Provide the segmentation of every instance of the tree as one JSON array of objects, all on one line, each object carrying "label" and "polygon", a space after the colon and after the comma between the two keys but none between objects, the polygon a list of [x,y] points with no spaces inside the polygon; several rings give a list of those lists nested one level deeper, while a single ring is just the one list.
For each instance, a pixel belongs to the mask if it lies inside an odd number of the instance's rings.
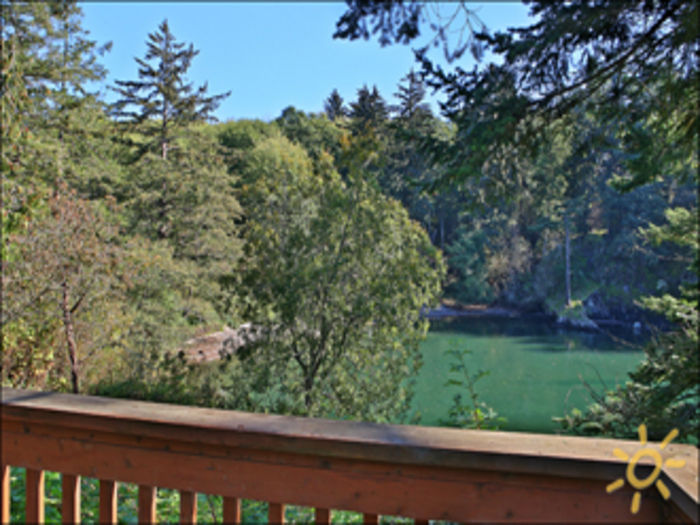
[{"label": "tree", "polygon": [[[636,162],[630,162],[631,182],[638,184],[659,177],[658,158],[689,164],[697,166],[696,142],[699,126],[697,104],[700,81],[697,61],[699,36],[697,3],[680,0],[664,2],[600,0],[592,3],[567,3],[533,0],[528,3],[537,21],[529,26],[491,35],[485,28],[475,31],[473,13],[461,2],[466,31],[472,35],[464,44],[458,43],[453,54],[447,51],[450,44],[446,28],[455,18],[435,23],[436,37],[443,42],[448,58],[458,59],[468,46],[477,60],[487,51],[504,58],[501,64],[476,65],[470,72],[460,68],[447,72],[432,62],[427,55],[428,46],[415,52],[431,87],[444,90],[447,100],[443,107],[445,114],[460,125],[459,140],[450,147],[440,144],[441,157],[453,165],[446,177],[460,180],[477,174],[489,155],[500,145],[514,143],[531,152],[538,147],[539,134],[551,122],[584,103],[605,104],[599,110],[608,121],[621,118],[629,132],[629,145],[661,135],[670,139],[661,150],[637,149]],[[336,38],[369,38],[367,19],[374,23],[372,33],[379,32],[382,45],[394,42],[408,43],[418,36],[428,8],[419,2],[369,2],[350,2],[348,10],[337,22]]]},{"label": "tree", "polygon": [[[157,31],[148,35],[148,50],[144,59],[135,58],[139,66],[139,80],[131,81],[117,81],[115,90],[122,98],[114,104],[113,113],[117,118],[124,118],[131,122],[147,125],[146,135],[158,145],[162,159],[166,159],[168,151],[171,147],[175,136],[189,124],[198,121],[213,120],[211,114],[218,106],[221,100],[228,96],[230,92],[206,97],[207,83],[194,90],[192,85],[186,82],[185,77],[193,58],[199,53],[191,44],[186,48],[184,43],[177,43],[170,30],[166,19],[160,25]],[[149,147],[153,144],[145,144]]]},{"label": "tree", "polygon": [[36,4],[13,2],[4,3],[0,12],[2,20],[3,86],[2,94],[3,110],[3,139],[11,141],[16,147],[3,150],[3,159],[7,162],[9,154],[20,162],[18,141],[24,136],[48,131],[49,127],[56,130],[55,139],[83,131],[84,123],[72,118],[81,106],[94,104],[96,98],[85,89],[86,82],[103,79],[107,71],[97,61],[99,55],[110,49],[111,43],[98,47],[95,42],[87,39],[87,33],[80,27],[82,12],[76,1],[53,1]]},{"label": "tree", "polygon": [[[121,258],[119,247],[115,242],[116,229],[113,223],[89,202],[78,198],[62,184],[39,214],[9,237],[10,248],[6,251],[3,263],[3,379],[14,385],[61,385],[68,374],[73,393],[81,392],[81,382],[88,370],[87,366],[101,360],[104,367],[109,361],[109,349],[113,350],[124,322],[118,304],[125,289],[118,266]],[[65,354],[54,355],[54,344],[65,349]],[[69,373],[65,374],[62,365],[67,361]]]},{"label": "tree", "polygon": [[330,154],[337,159],[340,153],[342,138],[347,132],[338,125],[337,121],[330,121],[322,115],[309,115],[290,106],[283,110],[281,115],[275,121],[285,136],[291,141],[301,145],[316,164],[325,154]]},{"label": "tree", "polygon": [[669,243],[680,244],[689,250],[686,261],[694,275],[693,283],[681,289],[680,297],[666,293],[660,297],[648,297],[642,300],[645,306],[667,316],[675,325],[675,329],[654,338],[645,348],[645,359],[630,375],[625,385],[599,394],[589,388],[595,402],[584,411],[575,410],[561,418],[555,418],[566,431],[577,434],[633,438],[640,423],[647,425],[650,439],[661,440],[672,429],[678,429],[680,440],[698,445],[700,434],[700,388],[697,378],[700,373],[700,361],[698,357],[699,321],[697,280],[699,263],[697,214],[685,208],[667,209],[665,225],[651,225],[642,232],[649,243],[656,244]]},{"label": "tree", "polygon": [[199,306],[182,312],[188,322],[207,324],[221,320],[210,312],[221,307],[220,279],[235,266],[240,255],[237,221],[241,211],[233,192],[234,175],[227,172],[223,151],[213,130],[208,129],[206,121],[213,120],[211,113],[229,93],[207,97],[207,84],[195,89],[184,78],[197,52],[192,46],[176,42],[166,20],[148,38],[148,49],[144,59],[135,59],[139,65],[139,81],[118,81],[115,89],[123,98],[113,105],[113,115],[128,122],[128,139],[136,156],[126,162],[122,196],[125,206],[127,233],[141,235],[153,242],[165,239],[172,248],[172,257],[191,271],[190,295]]},{"label": "tree", "polygon": [[350,115],[353,120],[352,129],[357,133],[365,133],[370,130],[380,130],[388,118],[389,112],[387,105],[375,86],[371,90],[365,85],[357,91],[357,101],[350,103]]},{"label": "tree", "polygon": [[70,178],[70,150],[78,142],[89,142],[94,130],[91,118],[85,118],[86,113],[94,114],[97,103],[94,95],[87,93],[84,83],[104,78],[105,70],[96,60],[109,46],[98,47],[80,27],[81,9],[75,1],[33,3],[5,2],[0,9],[2,32],[2,147],[1,159],[3,194],[3,231],[8,231],[39,203],[47,198],[50,188],[55,186],[57,179]]},{"label": "tree", "polygon": [[173,141],[177,146],[165,160],[153,152],[144,153],[139,160],[128,165],[125,176],[126,186],[123,204],[125,233],[130,236],[141,236],[156,244],[162,241],[170,247],[173,262],[169,269],[175,273],[170,279],[181,282],[190,304],[181,310],[182,317],[194,325],[216,325],[223,322],[221,279],[235,269],[242,254],[239,224],[242,214],[241,206],[234,195],[236,176],[227,172],[224,154],[215,137],[196,125],[189,125],[186,134]]},{"label": "tree", "polygon": [[247,291],[246,303],[250,306],[245,318],[263,328],[264,338],[250,354],[239,356],[252,381],[250,388],[251,408],[272,410],[277,412],[359,418],[386,421],[406,413],[410,396],[409,380],[419,364],[417,343],[427,326],[419,317],[420,307],[437,299],[442,267],[440,257],[418,225],[410,220],[398,202],[384,197],[369,185],[359,172],[352,172],[346,183],[333,168],[331,158],[326,154],[323,171],[315,172],[305,151],[282,138],[269,138],[253,149],[242,183],[241,201],[246,211],[245,239],[249,258],[242,276],[242,288]]},{"label": "tree", "polygon": [[81,9],[75,1],[35,3],[4,2],[0,11],[2,18],[3,84],[2,97],[2,186],[3,341],[3,384],[82,390],[84,381],[112,362],[120,328],[126,323],[120,308],[124,286],[118,266],[120,255],[110,201],[91,202],[76,194],[82,178],[99,170],[101,177],[109,177],[109,171],[99,158],[109,143],[104,137],[105,121],[96,95],[86,92],[85,83],[104,78],[105,71],[96,58],[110,46],[98,47],[81,28]]},{"label": "tree", "polygon": [[326,114],[331,121],[334,121],[339,118],[346,116],[348,112],[344,105],[343,99],[338,93],[337,89],[334,89],[326,100],[324,104],[324,109]]},{"label": "tree", "polygon": [[399,99],[400,103],[397,109],[398,117],[401,120],[424,119],[432,116],[429,106],[424,102],[425,94],[425,88],[422,79],[412,70],[401,80],[406,83],[398,86],[399,91],[394,95]]}]

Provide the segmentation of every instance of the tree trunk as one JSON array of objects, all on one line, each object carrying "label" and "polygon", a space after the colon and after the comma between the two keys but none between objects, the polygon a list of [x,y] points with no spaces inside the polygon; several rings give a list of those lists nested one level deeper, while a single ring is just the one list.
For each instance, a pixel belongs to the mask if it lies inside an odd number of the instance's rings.
[{"label": "tree trunk", "polygon": [[305,404],[306,409],[309,410],[312,404],[311,390],[313,387],[313,379],[307,376],[304,383],[305,392],[304,396]]},{"label": "tree trunk", "polygon": [[168,117],[167,108],[168,110],[167,100],[164,100],[163,103],[162,113],[161,134],[161,156],[163,160],[167,159],[168,142],[167,137],[167,133]]},{"label": "tree trunk", "polygon": [[64,280],[62,284],[63,293],[62,302],[63,319],[67,346],[71,368],[71,377],[73,393],[79,393],[79,382],[77,354],[77,347],[75,339],[72,315],[70,310],[68,288],[67,282]]},{"label": "tree trunk", "polygon": [[570,256],[570,238],[569,221],[568,216],[565,215],[564,219],[565,231],[565,275],[566,297],[566,305],[568,308],[571,304],[571,279]]}]

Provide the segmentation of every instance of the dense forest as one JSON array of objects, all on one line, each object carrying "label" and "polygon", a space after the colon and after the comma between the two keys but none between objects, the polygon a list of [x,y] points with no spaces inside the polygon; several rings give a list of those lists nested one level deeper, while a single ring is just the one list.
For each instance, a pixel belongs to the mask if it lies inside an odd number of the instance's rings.
[{"label": "dense forest", "polygon": [[[698,6],[690,2],[607,3],[596,6],[620,16],[592,16],[588,7],[531,2],[540,22],[518,34],[475,31],[462,48],[444,50],[454,60],[468,50],[478,58],[487,50],[505,57],[502,64],[448,72],[431,62],[425,48],[389,99],[372,86],[358,86],[355,100],[346,101],[334,90],[323,103],[324,111],[313,115],[288,106],[277,119],[215,121],[211,115],[224,96],[188,83],[187,72],[198,51],[172,34],[166,20],[148,36],[137,78],[116,81],[117,102],[109,104],[85,87],[106,77],[99,56],[109,50],[90,40],[81,25],[81,8],[74,2],[2,3],[2,385],[101,394],[267,412],[384,421],[407,421],[414,376],[420,364],[418,345],[429,325],[420,313],[441,303],[498,305],[547,315],[575,326],[594,329],[599,322],[641,323],[663,328],[646,349],[646,358],[627,384],[597,400],[588,411],[562,416],[564,430],[632,437],[639,422],[646,422],[652,438],[678,427],[684,440],[697,440],[698,114]],[[382,44],[411,42],[426,22],[417,2],[350,3],[335,36],[351,39],[378,34]],[[191,363],[181,349],[190,337],[249,323],[257,332],[245,349],[208,365]],[[446,93],[441,115],[434,115],[425,101],[428,88]]]}]

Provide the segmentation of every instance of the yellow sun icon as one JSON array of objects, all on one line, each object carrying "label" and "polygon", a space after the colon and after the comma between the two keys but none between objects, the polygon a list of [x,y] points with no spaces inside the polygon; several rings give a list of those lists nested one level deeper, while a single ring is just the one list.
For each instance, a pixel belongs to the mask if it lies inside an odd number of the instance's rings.
[{"label": "yellow sun icon", "polygon": [[[630,460],[629,456],[623,451],[616,447],[613,452],[617,457],[625,461],[629,461],[626,471],[626,477],[631,486],[638,490],[634,493],[631,505],[631,512],[634,514],[638,513],[641,502],[641,494],[639,491],[648,487],[656,480],[655,486],[664,499],[670,498],[670,491],[661,479],[657,479],[663,465],[672,468],[680,468],[685,465],[685,461],[681,460],[667,459],[664,463],[659,452],[653,448],[649,447],[645,447],[638,450]],[[646,478],[642,480],[638,479],[635,474],[635,467],[638,461],[644,456],[648,456],[652,458],[655,464],[653,472]],[[661,443],[659,449],[663,450],[678,434],[678,430],[673,428],[667,435]],[[621,477],[606,486],[607,493],[611,493],[624,486],[624,481]],[[638,429],[640,444],[644,447],[647,443],[647,430],[645,425],[641,424]]]}]

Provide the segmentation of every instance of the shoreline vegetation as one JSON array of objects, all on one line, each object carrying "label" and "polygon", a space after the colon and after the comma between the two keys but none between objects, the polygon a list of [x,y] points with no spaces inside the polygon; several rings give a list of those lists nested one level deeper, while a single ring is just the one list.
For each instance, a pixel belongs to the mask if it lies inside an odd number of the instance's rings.
[{"label": "shoreline vegetation", "polygon": [[552,314],[541,311],[535,311],[508,306],[503,306],[491,304],[463,304],[445,297],[436,308],[422,310],[423,317],[429,320],[444,320],[454,318],[475,318],[479,317],[509,319],[530,319],[534,321],[549,321],[573,330],[597,331],[605,327],[612,327],[625,328],[636,332],[656,330],[668,330],[668,323],[659,318],[648,321],[609,318],[589,317],[583,312],[585,320],[581,321],[560,315]]}]

